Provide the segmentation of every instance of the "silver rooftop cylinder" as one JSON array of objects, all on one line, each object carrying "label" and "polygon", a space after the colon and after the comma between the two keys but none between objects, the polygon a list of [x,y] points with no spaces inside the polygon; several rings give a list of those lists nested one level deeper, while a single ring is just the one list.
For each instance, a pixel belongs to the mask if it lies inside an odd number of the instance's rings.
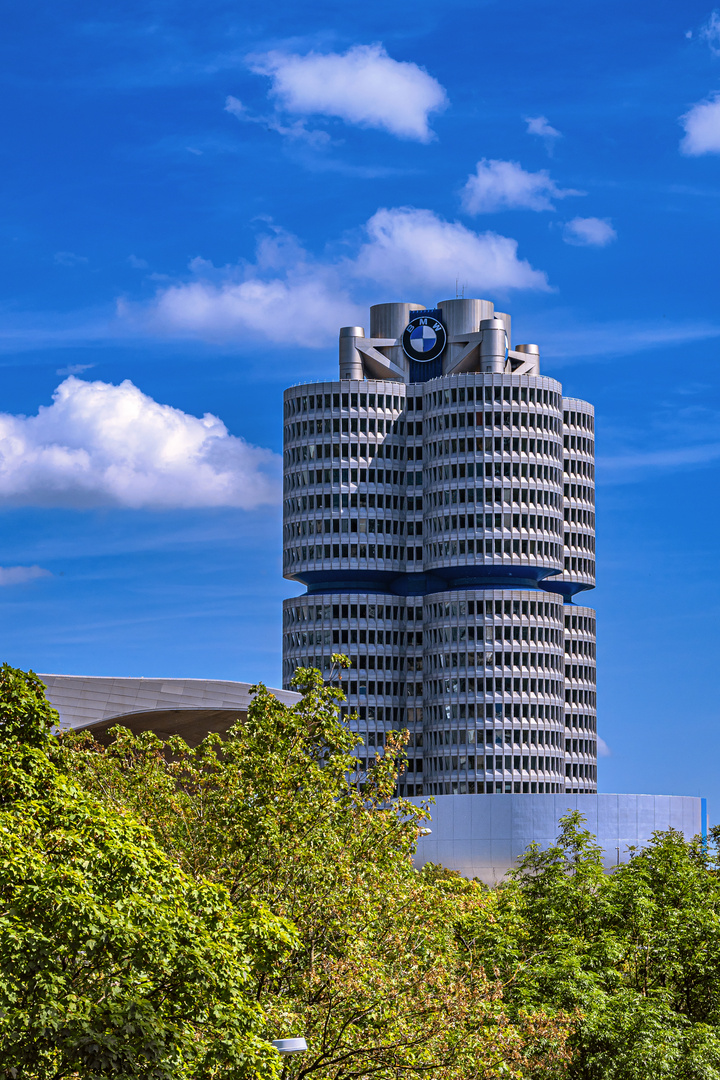
[{"label": "silver rooftop cylinder", "polygon": [[464,352],[466,346],[462,339],[464,335],[478,332],[481,322],[493,318],[494,305],[490,301],[479,299],[457,299],[442,300],[438,305],[447,331],[449,343],[443,361],[443,372],[454,370],[456,359]]},{"label": "silver rooftop cylinder", "polygon": [[511,325],[512,321],[511,316],[507,313],[501,312],[496,310],[494,313],[494,318],[499,319],[503,322],[507,335],[508,348],[512,347],[512,340]]},{"label": "silver rooftop cylinder", "polygon": [[421,303],[386,303],[370,306],[370,338],[389,338],[400,339],[409,320],[411,310],[425,310],[425,306]]},{"label": "silver rooftop cylinder", "polygon": [[528,374],[540,374],[540,352],[538,344],[518,344],[513,351],[527,355],[527,363],[532,366]]},{"label": "silver rooftop cylinder", "polygon": [[355,345],[355,339],[361,339],[365,337],[364,327],[352,326],[341,328],[339,334],[339,375],[341,380],[352,380],[363,381],[364,373],[362,358]]},{"label": "silver rooftop cylinder", "polygon": [[480,299],[461,299],[442,300],[438,305],[443,315],[443,319],[450,341],[467,333],[476,333],[482,321],[493,318],[494,306],[492,302]]},{"label": "silver rooftop cylinder", "polygon": [[484,373],[504,373],[506,360],[507,336],[504,322],[494,318],[481,321],[479,328],[483,335],[480,344],[480,370]]},{"label": "silver rooftop cylinder", "polygon": [[[370,309],[370,337],[374,338],[400,340],[410,318],[410,310],[425,310],[425,305],[419,302],[413,303],[398,303],[373,304]],[[400,343],[395,346],[383,347],[384,354],[399,368],[404,372],[407,380],[409,369],[409,363]]]}]

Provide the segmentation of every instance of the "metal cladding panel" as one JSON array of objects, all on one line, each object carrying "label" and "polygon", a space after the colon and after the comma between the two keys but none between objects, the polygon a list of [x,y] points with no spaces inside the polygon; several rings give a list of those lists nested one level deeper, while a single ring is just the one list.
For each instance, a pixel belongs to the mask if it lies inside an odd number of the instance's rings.
[{"label": "metal cladding panel", "polygon": [[[638,815],[638,796],[628,796],[626,799],[618,802],[618,830],[617,835],[620,837],[631,837],[636,836],[639,822]],[[654,831],[655,826],[654,819],[649,823],[650,832]]]},{"label": "metal cladding panel", "polygon": [[[597,835],[599,839],[609,836],[616,837],[621,834],[621,822],[619,802],[621,796],[615,795],[604,795],[602,805],[598,804],[597,825]],[[626,795],[623,799],[629,799]]]},{"label": "metal cladding panel", "polygon": [[487,813],[482,802],[462,796],[468,805],[468,810],[470,822],[471,836],[476,838],[476,843],[480,843],[490,840],[492,833],[492,822],[490,817]]},{"label": "metal cladding panel", "polygon": [[677,828],[688,839],[701,832],[701,799],[695,797],[622,794],[574,795],[439,795],[429,809],[431,834],[419,840],[416,861],[418,866],[430,861],[455,869],[470,877],[476,876],[490,883],[501,879],[531,843],[536,842],[545,848],[554,843],[559,831],[558,820],[570,810],[579,809],[604,852],[603,861],[607,870],[628,859],[630,847],[642,847],[650,841],[654,832]]},{"label": "metal cladding panel", "polygon": [[[73,727],[85,726],[94,722],[160,710],[190,711],[220,706],[245,710],[250,700],[250,683],[236,683],[226,680],[147,679],[128,677],[84,677],[49,675],[40,675],[47,687],[48,700],[57,708],[63,725]],[[289,691],[273,690],[279,700],[287,704],[294,704],[300,700],[300,695]]]}]

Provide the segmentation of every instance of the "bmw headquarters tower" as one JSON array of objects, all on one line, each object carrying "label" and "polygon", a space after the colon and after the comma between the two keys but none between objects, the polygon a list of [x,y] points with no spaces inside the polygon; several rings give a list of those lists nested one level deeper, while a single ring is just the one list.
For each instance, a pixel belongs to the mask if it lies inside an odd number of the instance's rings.
[{"label": "bmw headquarters tower", "polygon": [[573,599],[595,585],[594,410],[587,402],[563,397],[561,384],[540,374],[539,347],[524,343],[510,349],[510,317],[483,300],[453,299],[427,311],[417,304],[393,303],[371,307],[369,338],[360,326],[340,329],[340,381],[297,386],[285,392],[284,574],[307,587],[307,593],[284,604],[284,684],[299,665],[329,670],[332,652],[345,652],[352,662],[344,687],[368,755],[382,745],[388,729],[406,727],[410,733],[407,768],[399,788],[401,795],[583,793],[596,791],[595,611]]},{"label": "bmw headquarters tower", "polygon": [[298,666],[314,666],[329,675],[333,652],[349,655],[351,666],[343,675],[347,716],[363,740],[358,752],[361,775],[393,729],[409,730],[408,759],[397,794],[432,797],[433,839],[420,842],[419,857],[495,881],[530,841],[551,842],[559,814],[578,806],[603,845],[607,865],[657,830],[675,826],[689,835],[704,829],[704,801],[686,796],[597,795],[596,614],[580,597],[595,585],[594,413],[592,404],[563,396],[561,383],[540,373],[540,351],[536,344],[511,344],[511,318],[484,299],[450,299],[429,310],[417,303],[381,303],[370,308],[370,335],[357,325],[339,330],[339,380],[294,386],[284,394],[284,576],[307,587],[305,593],[285,601],[283,617],[283,686]]}]

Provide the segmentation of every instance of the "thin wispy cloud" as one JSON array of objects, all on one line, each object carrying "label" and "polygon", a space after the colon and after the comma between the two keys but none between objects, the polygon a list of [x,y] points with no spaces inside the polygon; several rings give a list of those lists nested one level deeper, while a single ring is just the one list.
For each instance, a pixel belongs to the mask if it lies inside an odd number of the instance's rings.
[{"label": "thin wispy cloud", "polygon": [[616,479],[619,474],[626,478],[628,474],[635,474],[650,471],[664,471],[680,469],[686,467],[710,464],[720,459],[720,442],[715,441],[706,443],[647,451],[641,450],[610,456],[599,457],[597,461],[598,477],[600,481]]},{"label": "thin wispy cloud", "polygon": [[9,506],[65,507],[114,507],[161,510],[227,506],[250,509],[280,500],[280,456],[230,434],[224,424],[210,413],[199,418],[153,400],[127,380],[117,386],[98,381],[86,382],[71,376],[56,388],[51,406],[42,406],[34,416],[0,415],[0,442],[4,449],[0,464],[0,503]]},{"label": "thin wispy cloud", "polygon": [[551,311],[536,320],[536,338],[542,342],[542,354],[552,359],[555,364],[564,362],[579,363],[601,359],[609,360],[659,348],[708,341],[720,338],[720,324],[707,321],[641,320],[615,319],[610,323],[579,322],[572,314],[561,311]]},{"label": "thin wispy cloud", "polygon": [[720,153],[720,93],[715,93],[706,99],[695,104],[679,119],[685,133],[680,143],[680,151],[687,156],[697,156]]},{"label": "thin wispy cloud", "polygon": [[252,71],[271,79],[271,96],[281,111],[303,117],[320,116],[339,119],[349,124],[384,130],[400,138],[428,142],[434,137],[430,124],[430,116],[445,109],[448,103],[447,94],[438,81],[416,63],[394,60],[380,43],[354,46],[342,54],[310,52],[304,55],[276,50],[249,57],[248,62]]},{"label": "thin wispy cloud", "polygon": [[94,367],[95,365],[91,363],[85,364],[77,363],[75,364],[70,364],[56,370],[56,374],[65,377],[65,376],[78,375]]},{"label": "thin wispy cloud", "polygon": [[602,219],[594,217],[576,217],[565,224],[563,231],[563,240],[572,246],[593,247],[605,247],[617,239],[617,234],[609,218]]},{"label": "thin wispy cloud", "polygon": [[4,587],[25,584],[31,581],[52,576],[50,571],[37,565],[30,566],[12,566],[4,567],[0,566],[0,587]]},{"label": "thin wispy cloud", "polygon": [[226,99],[224,110],[243,122],[258,124],[291,140],[305,143],[316,148],[328,145],[332,141],[328,132],[323,129],[309,129],[304,119],[288,122],[283,120],[278,113],[268,114],[255,114],[233,95],[229,95]]},{"label": "thin wispy cloud", "polygon": [[584,195],[581,191],[560,188],[550,176],[547,170],[527,172],[518,162],[489,159],[483,159],[477,163],[475,174],[470,175],[462,191],[462,204],[465,212],[472,215],[510,209],[523,209],[535,211],[549,211],[554,209],[555,201],[570,196]]},{"label": "thin wispy cloud", "polygon": [[58,265],[70,268],[89,264],[89,258],[70,251],[59,251],[54,254],[54,262]]},{"label": "thin wispy cloud", "polygon": [[603,739],[598,735],[596,735],[598,757],[608,757],[612,756],[612,752],[609,746],[604,739]]},{"label": "thin wispy cloud", "polygon": [[545,144],[545,148],[549,156],[552,156],[554,148],[558,140],[563,137],[561,132],[550,124],[546,116],[537,116],[535,117],[526,117],[525,121],[527,125],[526,132],[530,135],[541,138]]},{"label": "thin wispy cloud", "polygon": [[701,28],[699,32],[700,38],[706,41],[711,53],[716,57],[720,56],[720,14],[717,10],[713,10],[707,21]]},{"label": "thin wispy cloud", "polygon": [[562,133],[548,123],[548,119],[544,116],[539,116],[535,117],[526,117],[525,121],[527,125],[527,133],[544,138],[556,139],[562,137]]}]

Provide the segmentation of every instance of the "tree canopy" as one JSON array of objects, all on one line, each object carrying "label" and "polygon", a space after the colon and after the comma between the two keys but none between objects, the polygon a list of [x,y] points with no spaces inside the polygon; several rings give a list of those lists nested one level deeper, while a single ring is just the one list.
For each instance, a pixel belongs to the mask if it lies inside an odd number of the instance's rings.
[{"label": "tree canopy", "polygon": [[[358,782],[355,735],[339,720],[340,691],[311,669],[297,672],[298,705],[284,706],[264,686],[257,686],[248,714],[224,739],[210,735],[198,747],[116,728],[107,747],[85,734],[50,735],[56,718],[36,677],[0,668],[0,1076],[17,1078],[272,1078],[279,1069],[292,1079],[522,1080],[720,1080],[720,830],[705,843],[664,832],[610,874],[603,873],[600,850],[579,813],[568,813],[551,848],[531,847],[506,881],[492,889],[440,867],[413,868],[413,852],[429,811],[394,794],[406,734],[396,731]],[[307,1038],[309,1052],[280,1064],[268,1041],[297,1034]]]},{"label": "tree canopy", "polygon": [[257,960],[254,973],[254,994],[265,1015],[264,1033],[293,1032],[307,1037],[309,1052],[291,1066],[295,1075],[342,1080],[358,1077],[551,1077],[565,1060],[570,1017],[561,1010],[518,1009],[511,1020],[504,1007],[502,987],[494,974],[473,967],[456,929],[458,914],[487,904],[487,891],[481,884],[415,871],[411,857],[427,812],[409,801],[392,799],[403,758],[403,734],[395,733],[360,783],[354,783],[357,737],[339,719],[340,690],[323,684],[319,671],[301,670],[294,680],[303,697],[296,706],[284,706],[263,686],[257,687],[245,722],[236,725],[225,740],[211,735],[193,750],[176,738],[163,743],[149,732],[138,737],[119,729],[107,749],[77,735],[63,740],[59,753],[63,768],[82,786],[113,805],[125,807],[150,827],[159,843],[188,874],[205,876],[223,885],[240,908],[252,898],[297,927],[298,947],[269,963]]},{"label": "tree canopy", "polygon": [[50,730],[58,715],[47,705],[38,677],[3,666],[0,670],[0,1075],[27,1080],[115,1077],[165,1078],[274,1076],[278,1055],[260,1035],[263,1014],[247,988],[258,941],[279,956],[294,943],[290,928],[261,907],[238,909],[221,885],[188,874],[159,847],[150,830],[121,805],[112,806],[83,789],[56,765],[57,749]]}]

